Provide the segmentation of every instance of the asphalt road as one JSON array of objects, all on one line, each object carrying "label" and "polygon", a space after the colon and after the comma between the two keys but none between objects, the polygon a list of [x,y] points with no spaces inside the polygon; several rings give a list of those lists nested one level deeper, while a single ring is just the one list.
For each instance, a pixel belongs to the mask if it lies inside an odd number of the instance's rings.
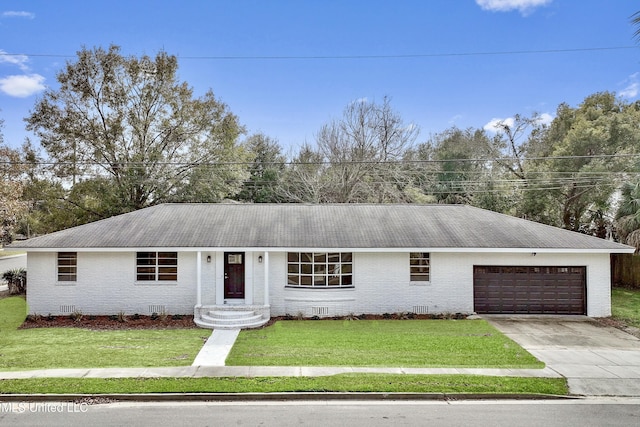
[{"label": "asphalt road", "polygon": [[22,255],[20,256],[15,256],[3,258],[0,258],[0,274],[8,270],[19,268],[26,268],[26,255]]},{"label": "asphalt road", "polygon": [[208,402],[136,403],[126,402],[92,405],[68,403],[32,403],[0,402],[0,425],[13,426],[138,426],[163,426],[168,425],[217,426],[241,425],[246,426],[348,426],[352,427],[401,426],[546,426],[580,427],[597,426],[635,426],[640,424],[640,399],[587,399],[581,400],[538,401],[485,401],[423,402],[407,401],[385,402],[320,401],[314,402],[246,402],[220,403]]}]

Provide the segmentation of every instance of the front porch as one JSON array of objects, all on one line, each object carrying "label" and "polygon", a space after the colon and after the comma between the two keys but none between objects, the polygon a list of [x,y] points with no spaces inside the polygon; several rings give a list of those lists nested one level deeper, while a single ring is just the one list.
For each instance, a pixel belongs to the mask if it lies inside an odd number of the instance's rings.
[{"label": "front porch", "polygon": [[205,305],[194,307],[194,322],[200,327],[210,329],[243,329],[260,327],[267,323],[270,319],[270,306],[264,305]]},{"label": "front porch", "polygon": [[196,259],[197,282],[196,291],[196,304],[194,308],[194,322],[200,327],[211,329],[233,329],[256,328],[262,326],[270,320],[269,287],[269,251],[240,251],[236,250],[198,251]]}]

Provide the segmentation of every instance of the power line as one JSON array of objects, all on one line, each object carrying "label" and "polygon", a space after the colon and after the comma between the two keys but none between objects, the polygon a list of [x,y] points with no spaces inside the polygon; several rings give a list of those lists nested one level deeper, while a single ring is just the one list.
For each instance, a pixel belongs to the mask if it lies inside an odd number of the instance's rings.
[{"label": "power line", "polygon": [[[599,47],[552,49],[526,50],[492,51],[463,52],[425,53],[403,54],[363,54],[341,55],[208,55],[182,56],[176,55],[179,59],[194,60],[314,60],[331,60],[404,59],[436,58],[451,57],[492,56],[547,54],[575,53],[637,49],[639,46],[613,46],[611,47]],[[0,52],[0,56],[17,56],[63,58],[68,58],[75,57],[75,54],[23,53],[14,53]]]},{"label": "power line", "polygon": [[[625,159],[640,157],[640,153],[618,153],[615,154],[573,155],[559,156],[544,156],[520,158],[514,157],[478,158],[434,159],[409,159],[387,160],[330,160],[308,161],[278,161],[257,163],[253,161],[223,161],[219,162],[209,161],[205,162],[173,161],[146,162],[142,161],[122,161],[116,160],[112,162],[99,162],[94,160],[68,161],[43,161],[37,162],[0,160],[0,165],[47,166],[101,166],[105,165],[121,167],[177,166],[202,167],[227,166],[252,166],[259,165],[270,166],[325,165],[384,165],[420,164],[465,163],[509,162],[522,161],[574,160],[595,159]],[[442,173],[456,172],[443,170]],[[473,172],[463,170],[460,172]]]}]

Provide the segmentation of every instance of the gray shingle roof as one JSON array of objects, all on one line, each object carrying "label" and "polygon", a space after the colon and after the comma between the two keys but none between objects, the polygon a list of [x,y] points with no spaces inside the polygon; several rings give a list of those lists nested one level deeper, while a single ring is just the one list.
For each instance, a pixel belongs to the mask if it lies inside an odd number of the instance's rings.
[{"label": "gray shingle roof", "polygon": [[217,248],[376,248],[490,248],[571,249],[608,252],[628,252],[630,247],[601,239],[465,205],[395,205],[339,204],[317,205],[291,204],[163,204],[12,244],[12,248],[36,249],[87,248]]}]

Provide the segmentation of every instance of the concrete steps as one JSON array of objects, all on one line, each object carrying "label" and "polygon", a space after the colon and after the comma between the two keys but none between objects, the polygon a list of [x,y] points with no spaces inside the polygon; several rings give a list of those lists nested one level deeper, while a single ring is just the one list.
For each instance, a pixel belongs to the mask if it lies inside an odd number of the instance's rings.
[{"label": "concrete steps", "polygon": [[230,309],[217,307],[203,313],[198,317],[194,318],[194,322],[199,326],[203,328],[214,329],[241,329],[256,328],[262,326],[267,323],[269,319],[265,319],[261,314],[256,314],[254,310]]}]

